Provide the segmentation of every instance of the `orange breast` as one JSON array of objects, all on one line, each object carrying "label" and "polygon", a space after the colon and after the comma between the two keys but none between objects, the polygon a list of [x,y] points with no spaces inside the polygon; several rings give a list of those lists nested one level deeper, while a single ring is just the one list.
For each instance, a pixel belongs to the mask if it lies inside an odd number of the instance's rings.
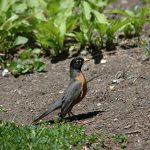
[{"label": "orange breast", "polygon": [[79,80],[81,83],[82,88],[82,92],[78,98],[77,97],[76,103],[80,102],[85,96],[87,92],[87,83],[85,78],[81,70],[80,74],[76,77],[76,80]]}]

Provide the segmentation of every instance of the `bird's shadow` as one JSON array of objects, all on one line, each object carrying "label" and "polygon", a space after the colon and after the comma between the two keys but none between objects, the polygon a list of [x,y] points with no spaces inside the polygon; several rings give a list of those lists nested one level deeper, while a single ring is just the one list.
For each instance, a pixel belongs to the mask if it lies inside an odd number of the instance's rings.
[{"label": "bird's shadow", "polygon": [[65,117],[67,118],[60,119],[56,121],[57,120],[49,120],[48,123],[53,124],[57,122],[61,122],[67,120],[70,122],[82,120],[93,118],[95,116],[99,114],[101,114],[105,111],[92,111],[94,112],[90,112],[76,115],[69,117]]}]

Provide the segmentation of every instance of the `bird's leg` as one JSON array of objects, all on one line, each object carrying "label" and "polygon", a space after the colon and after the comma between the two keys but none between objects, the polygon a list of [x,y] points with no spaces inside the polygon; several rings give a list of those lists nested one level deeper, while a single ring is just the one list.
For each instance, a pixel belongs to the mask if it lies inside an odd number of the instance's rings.
[{"label": "bird's leg", "polygon": [[71,110],[70,112],[69,110],[68,115],[70,119],[72,116],[73,120],[78,120],[76,116],[75,116]]},{"label": "bird's leg", "polygon": [[68,112],[69,119],[71,116],[72,115],[73,116],[71,112],[72,111]]},{"label": "bird's leg", "polygon": [[72,116],[76,116],[72,113],[74,112],[69,111],[71,112],[68,112],[69,118],[72,114]]}]

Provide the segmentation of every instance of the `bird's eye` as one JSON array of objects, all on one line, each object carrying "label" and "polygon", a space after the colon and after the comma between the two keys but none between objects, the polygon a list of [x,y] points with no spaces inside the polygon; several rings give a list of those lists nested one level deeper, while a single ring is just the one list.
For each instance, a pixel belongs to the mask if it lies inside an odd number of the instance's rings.
[{"label": "bird's eye", "polygon": [[81,63],[81,60],[78,60],[75,62],[80,63]]}]

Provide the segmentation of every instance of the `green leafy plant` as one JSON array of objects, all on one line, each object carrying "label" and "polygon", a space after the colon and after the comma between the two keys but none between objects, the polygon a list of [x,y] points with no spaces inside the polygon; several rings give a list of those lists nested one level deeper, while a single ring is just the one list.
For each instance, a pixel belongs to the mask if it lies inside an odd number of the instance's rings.
[{"label": "green leafy plant", "polygon": [[52,48],[54,50],[54,54],[58,54],[62,51],[64,43],[65,33],[65,29],[62,32],[62,28],[65,28],[65,23],[66,22],[63,22],[61,28],[59,25],[59,27],[55,25],[53,20],[50,20],[46,22],[41,22],[41,23],[37,25],[38,31],[38,33],[36,35],[38,42],[42,44],[43,46]]},{"label": "green leafy plant", "polygon": [[97,9],[103,7],[104,5],[103,6],[104,2],[98,4],[100,5],[98,6],[92,4],[96,2],[94,1],[83,1],[78,5],[79,9],[79,27],[79,31],[75,31],[69,35],[74,38],[79,42],[80,42],[82,46],[89,45],[95,42],[94,34],[95,32],[94,25],[100,23],[98,24],[102,23],[107,24],[108,22],[105,15],[99,12]]},{"label": "green leafy plant", "polygon": [[33,30],[36,24],[42,20],[45,20],[45,16],[43,15],[43,11],[41,11],[45,8],[44,5],[45,5],[44,1],[37,1],[37,2],[32,0],[28,2],[24,0],[25,1],[17,0],[1,0],[0,3],[0,52],[5,53],[3,54],[8,53],[12,51],[12,49],[19,45],[22,45],[27,43],[31,37],[32,30]]},{"label": "green leafy plant", "polygon": [[[57,12],[55,16],[49,16],[52,17],[47,20],[38,24],[36,28],[37,32],[36,36],[38,41],[43,45],[43,46],[52,48],[54,50],[53,53],[55,55],[56,55],[62,52],[64,46],[64,42],[67,31],[72,29],[71,22],[70,25],[67,23],[68,19],[70,19],[69,16],[70,18],[72,14],[72,10],[74,6],[74,1],[72,0],[69,3],[68,7],[67,7],[63,4],[61,2],[59,8],[62,4],[62,7],[65,7],[60,11],[62,12]],[[58,8],[58,2],[56,7],[55,5],[53,6]],[[74,20],[69,20],[69,21],[73,21]],[[67,0],[66,3],[68,3]],[[51,15],[50,13],[49,15]]]},{"label": "green leafy plant", "polygon": [[111,45],[113,45],[115,39],[119,38],[118,37],[117,33],[125,26],[132,21],[129,19],[122,19],[120,20],[119,20],[111,22],[111,26],[110,24],[108,28],[106,31],[106,50],[110,50],[111,49]]},{"label": "green leafy plant", "polygon": [[[0,53],[4,56],[2,62],[6,60],[15,57],[20,59],[16,54],[22,49],[34,48],[39,47],[47,52],[52,55],[57,55],[65,51],[69,51],[70,47],[73,45],[79,44],[81,49],[93,45],[99,47],[105,48],[109,50],[117,43],[118,35],[123,33],[124,37],[127,38],[134,36],[139,36],[145,23],[149,21],[149,18],[147,17],[150,13],[149,5],[147,0],[148,5],[141,8],[137,8],[132,10],[119,10],[121,9],[105,11],[106,6],[110,3],[114,2],[116,0],[87,0],[81,1],[69,0],[37,0],[39,1],[32,0],[28,1],[24,0],[1,0],[0,3]],[[19,63],[20,65],[18,70],[25,70],[19,72],[32,72],[32,67],[26,67],[29,69],[21,69],[28,64],[30,66],[34,66],[31,61],[21,62],[19,59],[17,63],[14,58],[15,64]],[[113,19],[107,14],[116,14],[118,19]],[[35,63],[36,65],[40,66],[41,63]]]},{"label": "green leafy plant", "polygon": [[15,76],[19,76],[21,74],[30,73],[34,71],[32,70],[35,70],[39,72],[41,72],[45,69],[45,65],[41,60],[39,57],[41,52],[41,50],[39,49],[35,49],[33,50],[31,49],[23,51],[21,54],[20,54],[18,59],[8,62],[7,63],[7,67],[11,73]]},{"label": "green leafy plant", "polygon": [[104,0],[106,1],[102,0],[87,0],[88,2],[94,10],[96,10],[100,12],[104,12],[102,11],[104,10],[107,5],[108,7],[108,3],[109,4],[116,1],[117,0]]},{"label": "green leafy plant", "polygon": [[123,19],[115,21],[111,21],[105,18],[107,17],[103,16],[103,22],[101,21],[95,21],[94,24],[96,31],[99,33],[101,46],[103,47],[105,42],[106,44],[106,48],[108,51],[113,44],[115,39],[116,40],[118,38],[118,34],[116,34],[120,32],[119,31],[126,25],[132,21],[129,19]]},{"label": "green leafy plant", "polygon": [[79,4],[78,5],[79,8],[78,21],[79,22],[78,27],[79,30],[77,31],[73,31],[72,33],[68,34],[70,37],[75,38],[82,46],[86,46],[85,45],[90,43],[91,41],[91,39],[92,33],[90,19],[91,21],[91,8],[88,2],[84,1]]},{"label": "green leafy plant", "polygon": [[145,23],[150,21],[147,17],[150,13],[150,8],[146,6],[141,8],[137,7],[136,7],[132,10],[120,10],[120,9],[109,11],[109,13],[119,14],[120,15],[124,16],[124,18],[129,19],[130,19],[130,22],[124,26],[124,31],[123,29],[126,38],[134,36],[138,36],[139,37],[143,27]]}]

